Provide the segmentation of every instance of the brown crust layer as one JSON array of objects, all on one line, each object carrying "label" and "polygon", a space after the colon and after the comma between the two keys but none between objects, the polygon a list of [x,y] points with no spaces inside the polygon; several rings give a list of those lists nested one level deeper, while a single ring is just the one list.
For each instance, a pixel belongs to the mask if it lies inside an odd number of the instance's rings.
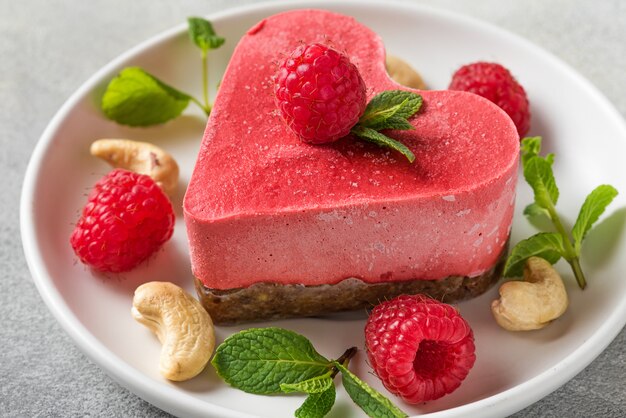
[{"label": "brown crust layer", "polygon": [[195,286],[201,302],[212,318],[213,322],[220,324],[227,324],[294,317],[317,316],[334,312],[371,308],[382,300],[390,299],[401,294],[426,294],[438,300],[450,303],[475,297],[483,293],[500,279],[508,248],[505,246],[495,266],[481,275],[476,277],[452,276],[437,280],[414,280],[369,284],[355,278],[346,279],[334,285],[305,286],[301,285],[285,285],[270,283],[258,283],[246,288],[223,290],[206,288],[199,279],[195,278]]}]

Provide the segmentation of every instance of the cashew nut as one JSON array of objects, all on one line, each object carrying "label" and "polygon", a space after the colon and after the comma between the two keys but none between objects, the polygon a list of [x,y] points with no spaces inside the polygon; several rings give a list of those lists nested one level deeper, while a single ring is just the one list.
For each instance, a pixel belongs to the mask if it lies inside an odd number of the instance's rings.
[{"label": "cashew nut", "polygon": [[421,76],[407,63],[403,60],[395,56],[387,55],[386,58],[386,65],[387,71],[390,77],[399,84],[416,89],[425,90],[426,86]]},{"label": "cashew nut", "polygon": [[135,292],[131,312],[135,320],[144,325],[154,332],[163,345],[160,358],[160,372],[165,378],[175,381],[182,381],[190,379],[200,373],[206,366],[214,350],[215,340],[213,323],[207,312],[198,301],[178,286],[168,282],[149,282],[138,287]]},{"label": "cashew nut", "polygon": [[512,281],[504,283],[499,289],[500,299],[493,301],[491,307],[493,315],[500,326],[511,331],[518,331],[533,330],[542,328],[563,314],[568,306],[568,297],[561,277],[548,261],[538,257],[531,257],[526,262],[524,269],[524,281]]},{"label": "cashew nut", "polygon": [[150,143],[123,139],[101,139],[93,142],[90,148],[90,153],[106,161],[114,167],[127,169],[139,173],[149,175],[163,190],[167,194],[171,196],[174,192],[178,182],[179,172],[179,167],[173,157],[162,149]]}]

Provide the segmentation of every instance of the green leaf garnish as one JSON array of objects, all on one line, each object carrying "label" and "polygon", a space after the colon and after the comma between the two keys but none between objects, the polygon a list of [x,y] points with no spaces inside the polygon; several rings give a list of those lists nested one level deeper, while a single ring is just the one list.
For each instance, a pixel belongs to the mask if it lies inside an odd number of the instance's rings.
[{"label": "green leaf garnish", "polygon": [[217,349],[212,362],[219,376],[231,385],[246,392],[260,394],[273,394],[282,393],[281,384],[292,384],[304,381],[326,373],[331,368],[331,362],[315,351],[309,340],[294,332],[279,328],[258,328],[243,331],[233,335],[225,340]]},{"label": "green leaf garnish", "polygon": [[188,20],[188,29],[189,35],[192,40],[201,50],[202,71],[203,91],[203,95],[204,105],[201,105],[208,116],[211,112],[212,106],[209,101],[209,95],[208,88],[209,84],[208,77],[208,51],[212,49],[216,49],[223,45],[226,40],[222,37],[218,36],[215,32],[212,25],[208,20],[198,17],[190,17]]},{"label": "green leaf garnish", "polygon": [[377,115],[385,114],[390,109],[394,109],[390,116],[396,116],[407,119],[414,115],[419,110],[422,105],[422,96],[413,92],[401,90],[387,90],[374,96],[367,105],[363,114],[361,121],[367,125],[367,122],[377,117]]},{"label": "green leaf garnish", "polygon": [[541,149],[542,138],[538,136],[536,137],[527,137],[522,140],[520,145],[520,149],[522,156],[522,164],[525,165],[526,161],[530,158],[538,155]]},{"label": "green leaf garnish", "polygon": [[317,393],[310,393],[300,408],[295,411],[295,418],[322,418],[328,414],[334,405],[336,397],[336,393],[335,386],[333,385],[331,379],[331,384],[325,391]]},{"label": "green leaf garnish", "polygon": [[366,108],[358,123],[352,128],[351,133],[361,139],[377,144],[382,147],[386,147],[401,153],[412,163],[415,159],[414,154],[403,144],[379,132],[383,130],[409,130],[415,128],[407,120],[418,112],[421,107],[423,100],[421,96],[415,93],[401,90],[391,90],[382,92],[371,99]]},{"label": "green leaf garnish", "polygon": [[413,125],[405,119],[397,116],[393,116],[385,120],[384,124],[377,126],[371,127],[371,129],[380,130],[386,129],[397,130],[413,130],[415,129]]},{"label": "green leaf garnish", "polygon": [[504,276],[507,277],[521,276],[523,272],[524,264],[527,259],[533,256],[541,257],[553,264],[557,262],[563,255],[565,251],[563,247],[563,240],[560,234],[556,233],[539,233],[527,239],[520,241],[513,249],[505,264],[504,271]]},{"label": "green leaf garnish", "polygon": [[554,177],[551,163],[542,157],[536,156],[531,156],[523,165],[525,179],[534,191],[535,203],[546,210],[551,206],[556,205],[559,196],[559,192]]},{"label": "green leaf garnish", "polygon": [[122,70],[109,84],[102,99],[102,108],[107,117],[121,124],[133,126],[146,126],[163,123],[179,116],[188,105],[191,98],[186,94],[175,89],[138,67],[129,67]]},{"label": "green leaf garnish", "polygon": [[337,373],[341,372],[346,390],[359,406],[371,416],[380,417],[407,417],[388,400],[348,371],[346,366],[357,351],[356,347],[349,348],[336,360],[330,361],[317,353],[308,339],[294,332],[279,328],[272,327],[243,330],[229,337],[217,348],[212,363],[220,377],[232,386],[250,393],[269,394],[304,392],[308,395],[302,406],[295,411],[295,416],[299,418],[323,418],[331,409],[335,401],[336,393],[333,380]]},{"label": "green leaf garnish", "polygon": [[335,362],[335,366],[342,372],[342,380],[344,387],[351,398],[369,417],[376,418],[406,418],[408,415],[398,408],[388,399],[360,379],[341,364]]},{"label": "green leaf garnish", "polygon": [[281,383],[280,386],[281,390],[286,393],[299,392],[311,394],[314,393],[320,393],[326,391],[329,387],[333,386],[333,381],[331,377],[331,373],[330,371],[323,375],[317,376],[310,379],[303,381],[295,383]]},{"label": "green leaf garnish", "polygon": [[188,17],[188,30],[191,40],[200,48],[204,50],[212,49],[216,49],[223,45],[226,40],[222,37],[218,36],[215,32],[212,25],[208,20],[198,17]]},{"label": "green leaf garnish", "polygon": [[554,163],[554,154],[549,154],[544,157],[540,156],[542,137],[529,137],[523,139],[520,147],[522,154],[521,158],[525,179],[534,191],[534,202],[525,208],[524,214],[528,216],[547,215],[556,230],[556,233],[540,233],[518,243],[509,256],[505,265],[504,276],[517,276],[522,274],[524,261],[531,256],[539,256],[553,264],[562,257],[570,264],[580,289],[586,288],[586,280],[580,264],[580,259],[582,242],[588,232],[618,193],[616,189],[608,185],[601,185],[589,194],[582,206],[576,222],[570,234],[566,231],[556,210],[556,205],[559,195],[559,191],[554,178],[552,167]]},{"label": "green leaf garnish", "polygon": [[529,217],[542,216],[549,216],[547,210],[535,203],[530,203],[532,204],[527,205],[524,210],[523,213],[524,215]]},{"label": "green leaf garnish", "polygon": [[410,149],[400,142],[388,137],[385,135],[373,129],[361,126],[357,124],[351,131],[353,134],[366,141],[374,143],[380,146],[392,149],[404,155],[411,163],[415,161],[415,156]]},{"label": "green leaf garnish", "polygon": [[198,105],[208,116],[211,110],[208,92],[208,73],[207,54],[208,50],[220,47],[226,40],[216,35],[210,22],[202,18],[192,17],[188,19],[190,39],[202,50],[203,103],[190,95],[180,91],[158,79],[139,67],[128,67],[122,70],[109,84],[103,96],[101,106],[106,116],[120,124],[132,126],[148,126],[166,122],[179,116],[191,101]]},{"label": "green leaf garnish", "polygon": [[588,195],[580,210],[578,217],[572,230],[572,235],[575,242],[575,248],[578,253],[581,247],[582,242],[587,233],[602,214],[606,208],[613,200],[617,196],[618,192],[613,186],[607,185],[600,185]]},{"label": "green leaf garnish", "polygon": [[359,121],[363,126],[372,127],[380,124],[390,117],[394,116],[405,119],[409,118],[419,111],[423,100],[421,95],[403,90],[389,90],[381,93],[372,98],[367,105],[365,110]]}]

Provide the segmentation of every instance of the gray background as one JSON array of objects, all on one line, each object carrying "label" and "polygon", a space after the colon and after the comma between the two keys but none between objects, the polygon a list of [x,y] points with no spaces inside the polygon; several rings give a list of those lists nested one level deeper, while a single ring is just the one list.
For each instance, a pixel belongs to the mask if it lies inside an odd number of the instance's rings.
[{"label": "gray background", "polygon": [[[47,123],[62,104],[88,77],[114,57],[147,38],[182,22],[190,15],[203,15],[252,1],[200,0],[169,1],[145,0],[74,0],[0,0],[0,197],[0,416],[169,416],[120,386],[81,353],[52,317],[38,294],[26,265],[19,236],[19,198],[24,174],[31,152]],[[601,90],[622,114],[626,116],[626,4],[618,0],[594,1],[574,0],[531,1],[495,0],[464,1],[440,0],[415,2],[474,16],[514,32],[545,48],[571,65]],[[605,352],[574,379],[541,401],[518,413],[516,417],[551,417],[626,416],[626,331],[622,331]]]}]

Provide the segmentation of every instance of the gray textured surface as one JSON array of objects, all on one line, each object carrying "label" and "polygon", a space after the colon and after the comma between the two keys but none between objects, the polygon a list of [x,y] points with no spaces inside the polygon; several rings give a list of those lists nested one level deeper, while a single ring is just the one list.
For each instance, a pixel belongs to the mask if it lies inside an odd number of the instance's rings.
[{"label": "gray textured surface", "polygon": [[[118,385],[80,352],[48,312],[36,290],[25,262],[19,237],[18,209],[21,185],[28,160],[38,138],[52,116],[71,93],[92,74],[111,59],[144,39],[184,21],[187,16],[205,14],[250,1],[201,1],[113,0],[70,1],[0,0],[0,167],[1,173],[0,198],[0,415],[12,417],[37,416],[168,416]],[[480,18],[517,33],[557,55],[575,68],[601,90],[622,114],[626,114],[626,3],[618,0],[596,1],[575,0],[541,1],[484,0],[469,2],[440,0],[423,3]],[[626,331],[622,331],[606,351],[577,377],[541,401],[518,413],[517,417],[553,417],[626,416]]]}]

